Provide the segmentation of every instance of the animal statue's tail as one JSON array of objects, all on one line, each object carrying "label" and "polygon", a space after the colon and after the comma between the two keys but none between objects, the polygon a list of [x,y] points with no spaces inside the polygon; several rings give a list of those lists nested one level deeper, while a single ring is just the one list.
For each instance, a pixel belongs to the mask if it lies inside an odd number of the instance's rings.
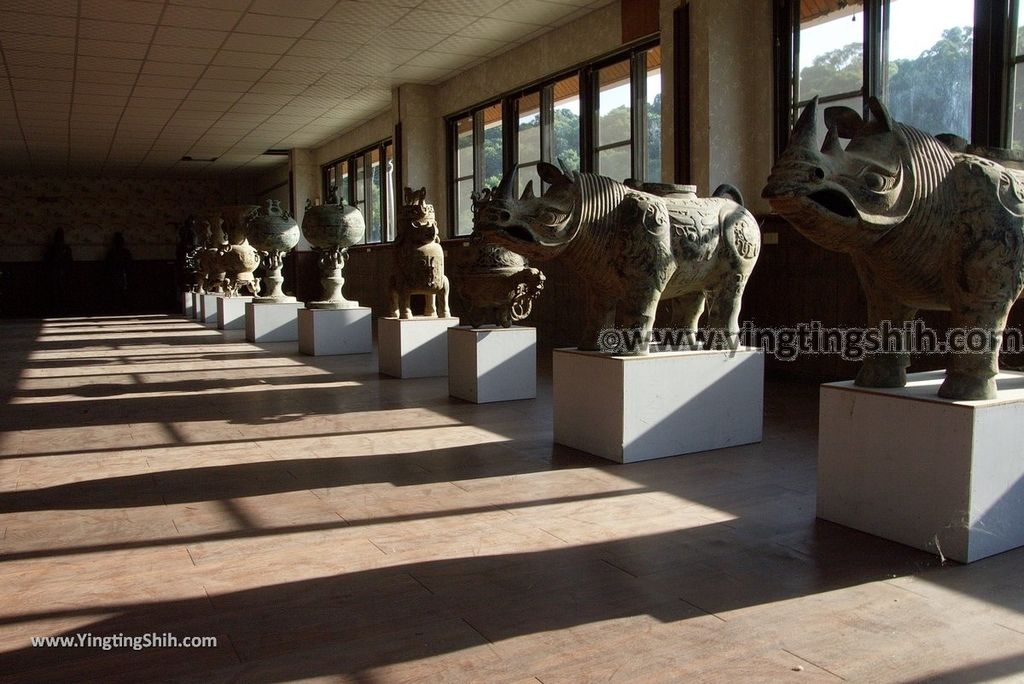
[{"label": "animal statue's tail", "polygon": [[726,198],[732,200],[741,206],[745,206],[742,194],[735,186],[723,183],[716,188],[711,197],[722,198]]}]

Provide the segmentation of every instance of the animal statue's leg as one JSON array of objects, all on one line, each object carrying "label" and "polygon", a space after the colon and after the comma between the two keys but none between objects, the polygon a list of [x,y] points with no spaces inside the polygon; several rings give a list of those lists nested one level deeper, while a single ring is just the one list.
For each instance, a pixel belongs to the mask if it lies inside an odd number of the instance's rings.
[{"label": "animal statue's leg", "polygon": [[429,291],[424,293],[425,304],[424,311],[424,315],[428,317],[437,317],[437,295],[436,291]]},{"label": "animal statue's leg", "polygon": [[743,293],[747,279],[743,273],[729,273],[709,292],[708,311],[708,336],[705,344],[709,349],[737,349],[739,345],[739,318]]},{"label": "animal statue's leg", "polygon": [[391,277],[389,284],[389,301],[390,317],[400,317],[400,297],[394,277]]},{"label": "animal statue's leg", "polygon": [[939,397],[957,400],[979,400],[996,398],[997,388],[995,378],[998,373],[998,356],[1011,304],[997,302],[985,303],[968,302],[955,305],[951,321],[951,327],[961,339],[953,341],[968,348],[952,349],[946,377],[938,392]]},{"label": "animal statue's leg", "polygon": [[668,324],[677,331],[678,342],[685,345],[690,349],[697,349],[697,333],[700,317],[705,307],[706,299],[703,292],[695,292],[686,294],[666,301],[668,317]]},{"label": "animal statue's leg", "polygon": [[[900,330],[905,323],[914,319],[918,310],[898,300],[890,294],[873,274],[867,264],[854,257],[854,262],[868,305],[868,324],[879,330],[883,321],[888,321],[894,330]],[[855,380],[856,385],[865,387],[892,388],[904,387],[907,381],[906,370],[910,363],[910,351],[904,343],[904,348],[900,350],[883,351],[864,354],[862,364]]]},{"label": "animal statue's leg", "polygon": [[637,289],[638,291],[628,293],[627,297],[621,302],[621,319],[623,328],[629,331],[634,331],[631,338],[627,340],[630,346],[626,353],[641,355],[649,353],[649,348],[652,330],[656,315],[657,306],[662,290],[651,291]]},{"label": "animal statue's leg", "polygon": [[405,319],[412,319],[411,300],[411,293],[407,287],[403,286],[398,293],[398,297],[400,304],[400,318]]},{"label": "animal statue's leg", "polygon": [[438,301],[438,315],[441,317],[447,317],[450,315],[449,300],[449,281],[447,276],[443,276],[442,278],[440,291],[435,294]]},{"label": "animal statue's leg", "polygon": [[589,289],[584,296],[584,314],[578,348],[584,351],[602,351],[600,335],[603,330],[611,328],[615,325],[615,302],[603,294]]}]

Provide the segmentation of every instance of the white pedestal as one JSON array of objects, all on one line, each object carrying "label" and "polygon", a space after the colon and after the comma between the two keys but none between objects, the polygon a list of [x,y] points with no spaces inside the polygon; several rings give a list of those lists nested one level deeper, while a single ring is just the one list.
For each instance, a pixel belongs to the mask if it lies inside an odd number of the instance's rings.
[{"label": "white pedestal", "polygon": [[310,355],[334,355],[372,353],[372,310],[366,306],[346,309],[298,309],[298,330],[299,352]]},{"label": "white pedestal", "polygon": [[208,294],[204,294],[200,296],[200,314],[199,321],[205,324],[213,325],[217,325],[217,301],[222,298],[222,295]]},{"label": "white pedestal", "polygon": [[183,292],[181,296],[182,310],[183,315],[187,318],[195,318],[194,309],[194,301],[192,292]]},{"label": "white pedestal", "polygon": [[759,442],[762,438],[764,357],[761,349],[741,348],[735,351],[658,352],[645,356],[613,356],[573,349],[555,349],[553,359],[554,441],[616,462],[627,463]]},{"label": "white pedestal", "polygon": [[197,292],[190,293],[191,299],[191,318],[199,321],[201,314],[201,295]]},{"label": "white pedestal", "polygon": [[261,303],[247,302],[245,306],[245,318],[246,340],[253,343],[298,341],[297,311],[304,305],[300,302],[270,303]]},{"label": "white pedestal", "polygon": [[236,296],[232,297],[220,297],[217,303],[217,325],[218,329],[227,330],[244,329],[246,324],[246,318],[245,307],[246,303],[252,301],[252,297],[244,296]]},{"label": "white pedestal", "polygon": [[908,387],[897,389],[861,388],[849,382],[822,385],[820,404],[818,484],[818,517],[963,562],[969,562],[1024,545],[1024,378],[1024,374],[1005,372],[998,376],[999,398],[985,401],[950,401],[935,396],[945,374],[941,371],[909,375]]},{"label": "white pedestal", "polygon": [[515,326],[509,328],[495,327],[476,329],[465,327],[453,327],[448,330],[448,361],[449,395],[476,403],[529,399],[536,398],[536,328]]},{"label": "white pedestal", "polygon": [[459,324],[459,318],[430,318],[426,317],[406,319],[388,317],[378,319],[378,351],[380,372],[395,377],[404,378],[445,376],[448,372],[447,330]]}]

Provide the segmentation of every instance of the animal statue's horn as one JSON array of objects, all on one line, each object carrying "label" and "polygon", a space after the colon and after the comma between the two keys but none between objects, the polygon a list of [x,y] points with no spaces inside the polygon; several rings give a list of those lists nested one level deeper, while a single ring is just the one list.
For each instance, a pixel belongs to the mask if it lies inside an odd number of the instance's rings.
[{"label": "animal statue's horn", "polygon": [[527,184],[523,191],[522,195],[519,200],[526,200],[535,198],[533,186],[533,180],[531,179]]},{"label": "animal statue's horn", "polygon": [[796,123],[792,131],[789,144],[794,147],[799,146],[811,149],[814,149],[817,136],[817,112],[818,98],[816,95],[806,106]]},{"label": "animal statue's horn", "polygon": [[828,130],[824,141],[821,148],[821,152],[826,155],[830,155],[834,156],[842,154],[844,150],[841,144],[837,127],[831,125]]},{"label": "animal statue's horn", "polygon": [[515,199],[512,184],[518,170],[518,164],[516,164],[508,173],[503,176],[497,188],[494,192],[494,195],[499,198],[513,200]]},{"label": "animal statue's horn", "polygon": [[572,170],[560,156],[557,160],[558,165],[564,175],[568,177],[572,177]]}]

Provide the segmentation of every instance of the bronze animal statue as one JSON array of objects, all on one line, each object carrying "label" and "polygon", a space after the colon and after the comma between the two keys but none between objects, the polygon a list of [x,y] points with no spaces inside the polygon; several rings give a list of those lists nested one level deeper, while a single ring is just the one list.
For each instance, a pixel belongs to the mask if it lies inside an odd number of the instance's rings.
[{"label": "bronze animal statue", "polygon": [[[681,301],[673,325],[688,331],[688,342],[695,346],[698,320],[707,305],[709,326],[714,332],[715,347],[737,344],[741,298],[747,279],[755,265],[760,245],[760,230],[754,218],[741,204],[738,191],[722,185],[711,198],[698,198],[694,186],[624,183],[597,174],[563,171],[542,161],[537,168],[541,179],[551,187],[540,197],[535,196],[530,182],[518,200],[511,191],[514,171],[506,176],[477,211],[475,226],[483,237],[537,262],[561,256],[586,284],[584,323],[579,339],[579,349],[635,354],[648,354],[658,301],[672,299]],[[600,333],[614,325],[637,332],[636,336],[619,338],[625,348],[607,348]]]},{"label": "bronze animal statue", "polygon": [[[808,104],[794,127],[788,147],[775,164],[763,193],[773,208],[806,237],[825,248],[850,254],[867,299],[869,323],[877,326],[888,320],[896,327],[915,318],[919,310],[948,310],[954,329],[981,331],[987,340],[985,352],[951,354],[938,396],[962,401],[995,398],[999,347],[1009,311],[1024,286],[1024,174],[978,155],[954,151],[933,136],[893,120],[882,103],[872,97],[867,120],[847,107],[828,107],[823,115],[828,131],[820,150],[817,146],[817,98]],[[910,349],[867,354],[855,382],[866,387],[904,387]],[[841,139],[850,139],[844,149]]]},{"label": "bronze animal statue", "polygon": [[403,205],[398,211],[396,227],[397,235],[394,265],[394,271],[389,284],[391,316],[406,319],[412,318],[411,295],[420,294],[425,296],[424,315],[428,317],[449,317],[449,281],[444,272],[444,253],[441,246],[433,206],[425,202],[426,193],[425,188],[415,191],[405,187]]}]

